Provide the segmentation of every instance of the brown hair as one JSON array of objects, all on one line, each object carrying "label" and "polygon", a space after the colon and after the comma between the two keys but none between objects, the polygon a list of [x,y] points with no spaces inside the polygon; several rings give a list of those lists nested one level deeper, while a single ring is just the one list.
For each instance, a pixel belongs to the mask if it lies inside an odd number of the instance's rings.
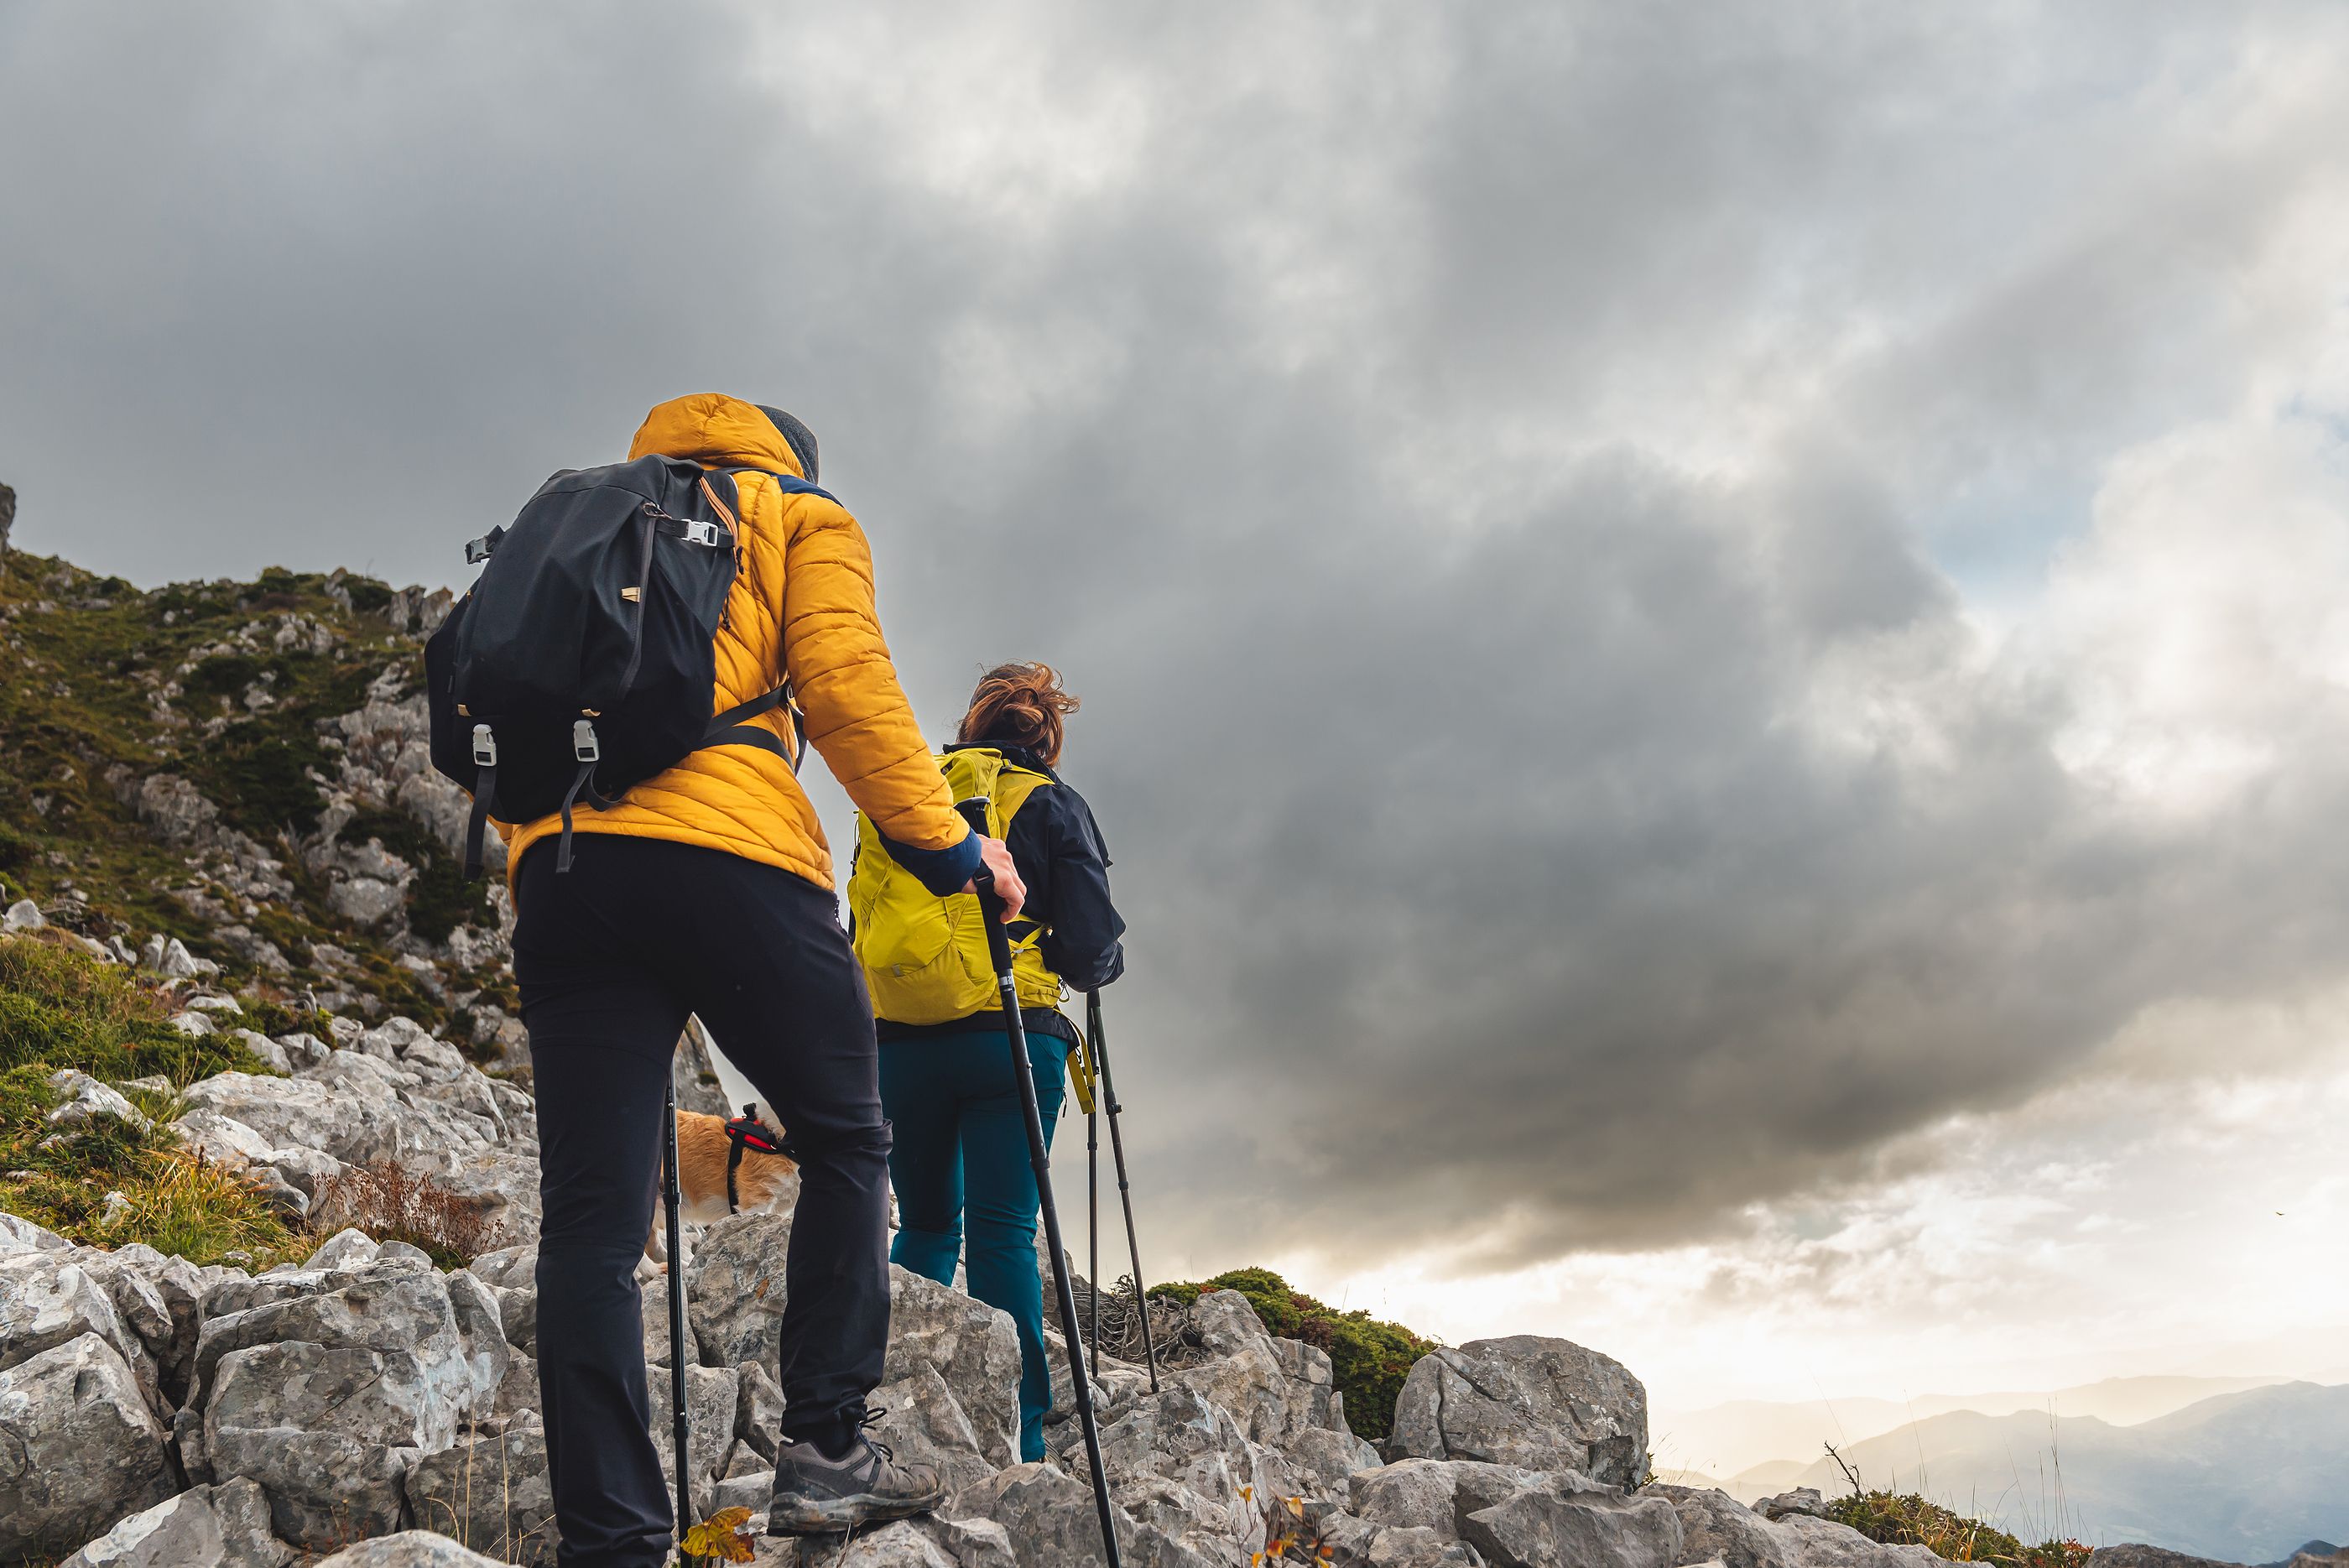
[{"label": "brown hair", "polygon": [[1043,662],[1015,662],[999,665],[987,671],[975,689],[968,710],[958,727],[957,740],[965,742],[1006,742],[1027,748],[1049,766],[1056,765],[1063,744],[1063,717],[1079,710],[1079,699],[1061,689],[1059,674]]}]

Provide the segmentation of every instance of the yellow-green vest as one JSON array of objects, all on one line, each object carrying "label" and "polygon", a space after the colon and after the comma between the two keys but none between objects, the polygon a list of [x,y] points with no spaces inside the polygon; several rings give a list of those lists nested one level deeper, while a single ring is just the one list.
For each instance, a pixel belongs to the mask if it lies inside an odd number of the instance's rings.
[{"label": "yellow-green vest", "polygon": [[[1001,1009],[1001,1002],[978,899],[973,893],[936,897],[894,859],[871,820],[857,815],[857,846],[848,891],[853,947],[864,973],[875,1013],[885,1021],[916,1025],[947,1023]],[[1055,786],[1050,776],[1010,762],[997,751],[967,747],[936,758],[957,802],[985,798],[988,836],[1000,839],[1036,790]],[[1021,919],[1013,923],[1013,974],[1021,1008],[1057,1008],[1065,990],[1061,976],[1047,966],[1040,950],[1041,925]],[[1081,1047],[1071,1059],[1081,1109],[1092,1109],[1089,1064]]]}]

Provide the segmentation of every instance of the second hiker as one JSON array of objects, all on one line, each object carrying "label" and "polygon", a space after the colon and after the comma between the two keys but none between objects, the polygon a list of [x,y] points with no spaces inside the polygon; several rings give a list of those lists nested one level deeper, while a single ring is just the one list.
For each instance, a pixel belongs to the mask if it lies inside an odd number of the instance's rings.
[{"label": "second hiker", "polygon": [[[860,820],[858,858],[849,888],[854,936],[879,1019],[881,1099],[895,1131],[889,1163],[902,1224],[889,1254],[901,1266],[949,1284],[962,1257],[970,1294],[1012,1316],[1021,1350],[1020,1459],[1043,1459],[1042,1419],[1051,1397],[1035,1241],[1040,1199],[976,896],[939,899],[922,889],[885,850],[869,823]],[[1057,775],[1065,716],[1079,706],[1047,664],[1013,662],[984,675],[941,765],[957,799],[987,796],[991,830],[1005,841],[1028,893],[1020,916],[1008,927],[1032,1071],[1048,1142],[1072,1069],[1081,1104],[1090,1105],[1090,1075],[1076,1027],[1056,1008],[1064,986],[1091,992],[1122,974],[1123,923],[1110,900],[1107,854],[1089,805]]]}]

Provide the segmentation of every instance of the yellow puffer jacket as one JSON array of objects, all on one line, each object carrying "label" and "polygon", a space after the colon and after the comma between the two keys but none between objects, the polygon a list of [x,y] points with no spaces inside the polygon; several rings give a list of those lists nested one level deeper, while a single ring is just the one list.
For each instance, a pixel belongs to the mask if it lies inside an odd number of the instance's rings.
[{"label": "yellow puffer jacket", "polygon": [[[897,680],[877,622],[869,546],[854,517],[824,495],[784,492],[764,472],[738,473],[740,564],[715,646],[717,679],[713,714],[757,697],[789,679],[805,715],[808,737],[859,808],[895,842],[921,850],[951,849],[968,835]],[[829,889],[833,884],[830,848],[810,801],[786,762],[755,746],[704,749],[629,790],[616,809],[575,813],[575,831],[657,838],[718,849],[792,871]],[[750,467],[801,475],[800,464],[781,432],[753,404],[719,394],[697,394],[653,409],[631,442],[629,461],[657,453],[718,468]],[[500,828],[509,846],[509,876],[533,845],[560,830],[551,815]],[[772,711],[756,721],[793,744],[790,716]]]}]

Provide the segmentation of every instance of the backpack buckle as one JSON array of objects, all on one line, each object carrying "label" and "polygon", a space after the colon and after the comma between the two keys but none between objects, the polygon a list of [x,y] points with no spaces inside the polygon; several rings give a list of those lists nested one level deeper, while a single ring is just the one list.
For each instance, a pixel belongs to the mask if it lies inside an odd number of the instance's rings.
[{"label": "backpack buckle", "polygon": [[497,744],[490,726],[484,722],[474,725],[471,740],[471,755],[476,766],[495,767],[498,760]]},{"label": "backpack buckle", "polygon": [[468,565],[477,566],[489,559],[502,540],[507,531],[505,527],[500,526],[487,535],[470,541],[465,545],[465,556]]},{"label": "backpack buckle", "polygon": [[718,524],[710,521],[695,520],[685,522],[682,526],[681,536],[685,542],[708,547],[715,547],[719,542],[720,535]]},{"label": "backpack buckle", "polygon": [[592,763],[600,760],[600,747],[593,724],[589,720],[582,719],[575,722],[573,728],[573,745],[575,761],[585,763]]}]

